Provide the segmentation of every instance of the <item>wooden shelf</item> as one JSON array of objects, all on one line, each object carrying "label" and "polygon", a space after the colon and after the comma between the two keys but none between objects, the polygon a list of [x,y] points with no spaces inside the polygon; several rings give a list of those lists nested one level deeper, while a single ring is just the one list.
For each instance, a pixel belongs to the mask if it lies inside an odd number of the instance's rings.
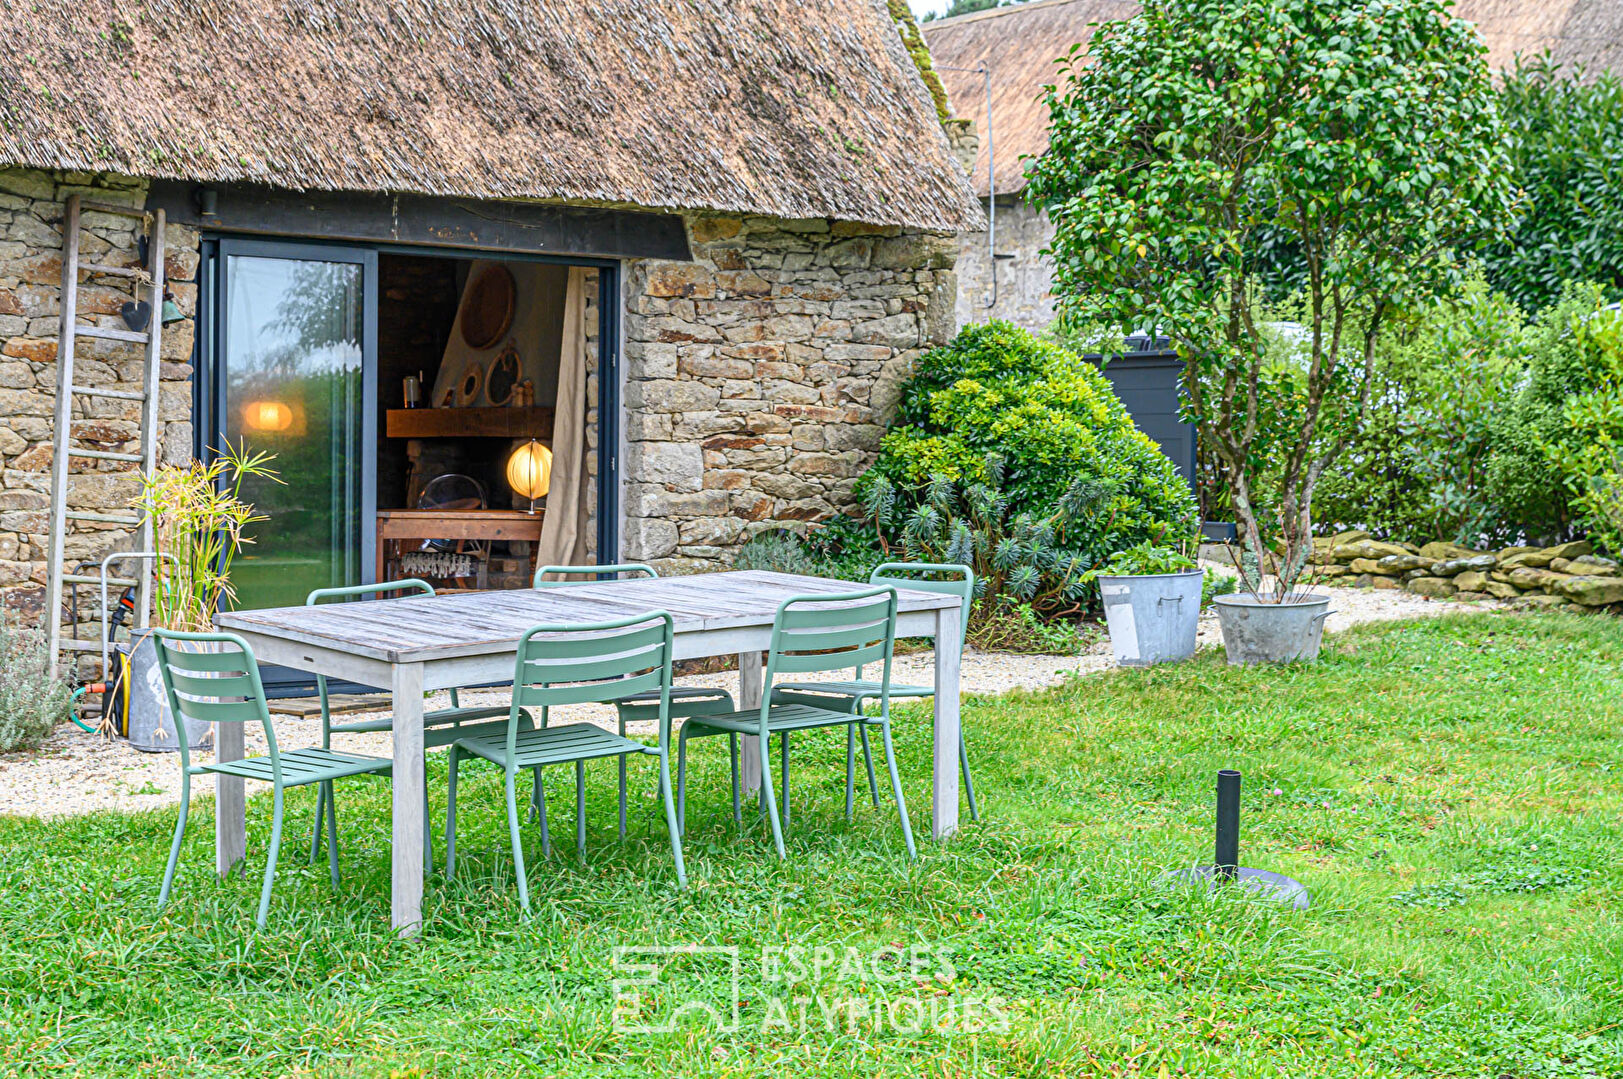
[{"label": "wooden shelf", "polygon": [[554,408],[536,406],[532,407],[489,407],[390,409],[386,411],[386,436],[390,438],[411,438],[482,437],[512,439],[532,438],[550,440],[553,434]]}]

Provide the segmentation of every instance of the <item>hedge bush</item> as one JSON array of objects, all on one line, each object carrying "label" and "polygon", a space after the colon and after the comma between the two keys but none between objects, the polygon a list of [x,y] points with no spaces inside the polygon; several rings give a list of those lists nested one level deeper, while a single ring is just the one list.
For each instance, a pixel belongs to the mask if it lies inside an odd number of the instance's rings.
[{"label": "hedge bush", "polygon": [[[887,542],[905,546],[904,532],[911,527],[914,546],[950,519],[965,522],[991,557],[998,557],[996,542],[1052,523],[1052,545],[1064,551],[1063,562],[1084,572],[1120,550],[1146,541],[1175,546],[1193,543],[1200,519],[1187,483],[1155,443],[1138,431],[1098,368],[1078,354],[1002,321],[966,327],[951,344],[924,354],[903,390],[894,427],[882,440],[879,460],[858,484],[858,493],[874,508],[873,518]],[[1072,591],[1065,582],[1049,582],[1035,591],[1063,595]],[[944,484],[949,485],[956,509],[943,508]],[[971,499],[996,501],[995,514]],[[941,515],[941,523],[923,520],[931,511]]]},{"label": "hedge bush", "polygon": [[1507,237],[1480,252],[1491,283],[1531,311],[1558,301],[1565,281],[1594,280],[1614,289],[1623,287],[1623,187],[1617,182],[1617,162],[1623,159],[1623,83],[1612,73],[1563,72],[1547,55],[1525,64],[1519,62],[1506,77],[1499,96],[1514,180],[1525,196],[1518,221]]}]

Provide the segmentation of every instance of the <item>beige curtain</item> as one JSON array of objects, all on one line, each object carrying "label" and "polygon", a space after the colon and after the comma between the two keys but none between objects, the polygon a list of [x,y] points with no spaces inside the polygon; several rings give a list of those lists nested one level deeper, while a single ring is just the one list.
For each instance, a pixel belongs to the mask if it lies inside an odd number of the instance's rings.
[{"label": "beige curtain", "polygon": [[552,446],[553,468],[539,544],[537,565],[583,565],[588,559],[586,408],[585,293],[587,268],[570,267],[566,290]]}]

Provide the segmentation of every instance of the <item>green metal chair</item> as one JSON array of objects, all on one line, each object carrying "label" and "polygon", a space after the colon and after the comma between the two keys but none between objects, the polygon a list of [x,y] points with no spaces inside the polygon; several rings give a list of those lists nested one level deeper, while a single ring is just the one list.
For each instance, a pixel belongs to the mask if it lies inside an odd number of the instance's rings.
[{"label": "green metal chair", "polygon": [[[538,589],[558,587],[570,582],[562,580],[544,580],[546,576],[587,575],[600,579],[657,579],[658,573],[645,563],[624,563],[608,565],[580,566],[549,565],[537,568],[532,585]],[[732,695],[724,689],[672,686],[670,693],[671,719],[680,721],[693,715],[731,712],[735,707]],[[618,733],[625,738],[629,722],[657,719],[662,695],[657,691],[629,695],[614,702],[618,713]],[[619,835],[624,839],[627,825],[627,762],[623,755],[619,762]],[[550,840],[543,821],[543,850],[550,854]],[[732,743],[735,759],[738,752],[737,738],[733,736]],[[735,781],[735,809],[737,800],[737,789]]]},{"label": "green metal chair", "polygon": [[[584,766],[590,760],[641,754],[659,758],[659,781],[679,884],[687,883],[669,771],[670,703],[674,633],[671,615],[659,610],[625,619],[591,624],[537,626],[526,633],[518,645],[510,714],[504,730],[461,737],[451,745],[447,822],[447,877],[455,875],[456,797],[460,762],[464,756],[481,758],[504,767],[507,814],[521,905],[527,914],[530,909],[515,790],[517,770],[574,762],[577,787],[577,850],[585,853]],[[547,722],[552,707],[586,703],[614,703],[630,691],[660,694],[658,744],[649,747],[586,722],[552,726]],[[526,707],[540,708],[540,728],[520,730],[521,710]]]},{"label": "green metal chair", "polygon": [[[457,689],[450,690],[451,708],[427,711],[423,716],[425,750],[449,746],[457,737],[483,729],[477,721],[488,721],[507,716],[509,709],[506,705],[461,707]],[[414,578],[353,586],[316,589],[307,596],[306,605],[316,605],[324,602],[397,593],[433,596],[437,592],[428,582]],[[332,722],[328,683],[325,675],[316,675],[321,714],[323,749],[329,749],[333,734],[382,732],[392,730],[393,716],[339,723]],[[319,793],[310,851],[311,864],[319,857],[324,816],[328,805],[326,788]],[[433,868],[433,840],[426,783],[424,789],[425,828],[424,833],[425,868]],[[545,807],[537,773],[532,799],[536,812],[544,817]],[[533,719],[525,712],[524,721],[533,728]],[[505,724],[496,722],[487,725],[497,729]]]},{"label": "green metal chair", "polygon": [[[886,761],[909,855],[917,856],[895,760],[889,715],[890,681],[897,612],[896,588],[885,585],[851,593],[799,596],[786,600],[777,608],[764,675],[764,690],[761,708],[691,717],[682,726],[678,740],[677,825],[685,822],[685,783],[687,740],[726,733],[758,736],[764,752],[760,795],[780,858],[786,856],[782,832],[788,816],[789,772],[789,737],[792,732],[829,727],[878,726],[882,735]],[[774,690],[779,676],[859,669],[869,663],[883,663],[878,685],[879,715],[873,718],[847,707],[835,710],[814,703],[779,701]],[[773,734],[778,735],[782,777],[783,823],[773,794],[768,751]],[[737,761],[734,757],[734,802],[737,815]]]},{"label": "green metal chair", "polygon": [[[892,562],[879,565],[870,576],[870,584],[955,595],[961,598],[963,615],[960,620],[960,650],[967,632],[967,616],[975,587],[975,574],[969,566],[960,564],[906,563]],[[879,683],[864,679],[859,668],[854,679],[843,681],[786,684],[775,689],[775,699],[783,703],[807,703],[826,706],[830,697],[844,698],[852,712],[861,712],[866,702],[879,696]],[[854,796],[854,741],[859,732],[873,806],[880,807],[867,727],[848,728],[846,815],[850,818]],[[971,820],[979,821],[978,809],[963,732],[960,726],[958,755]],[[935,695],[934,686],[892,684],[889,691],[891,698],[927,698]]]},{"label": "green metal chair", "polygon": [[[172,886],[188,814],[191,776],[207,772],[272,783],[274,803],[272,829],[257,919],[258,926],[264,929],[281,839],[284,789],[318,782],[326,798],[330,873],[335,888],[338,882],[337,837],[333,782],[347,776],[390,773],[391,760],[338,752],[325,747],[281,753],[275,737],[257,665],[248,643],[234,634],[191,633],[158,629],[154,633],[160,672],[178,736],[182,777],[180,809],[158,903],[160,911],[166,905]],[[191,765],[185,720],[219,723],[261,723],[267,741],[268,755],[227,762]],[[207,649],[195,652],[180,646],[183,641]]]}]

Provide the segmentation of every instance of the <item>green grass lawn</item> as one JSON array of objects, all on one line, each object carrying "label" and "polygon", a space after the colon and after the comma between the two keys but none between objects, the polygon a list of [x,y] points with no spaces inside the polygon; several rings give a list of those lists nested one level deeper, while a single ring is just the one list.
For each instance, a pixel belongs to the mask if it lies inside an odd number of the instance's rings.
[{"label": "green grass lawn", "polygon": [[[171,910],[152,911],[174,811],[51,822],[0,820],[0,1072],[28,1074],[645,1075],[1228,1075],[1621,1076],[1623,1063],[1623,623],[1548,615],[1458,618],[1365,628],[1337,637],[1316,667],[1236,671],[1211,652],[1178,667],[1086,678],[1057,691],[964,703],[985,820],[909,863],[892,812],[861,808],[851,826],[841,816],[843,738],[803,736],[796,748],[796,815],[784,864],[757,828],[740,836],[726,817],[725,745],[701,742],[686,845],[693,887],[677,892],[646,766],[634,779],[633,838],[615,841],[612,764],[592,772],[588,859],[573,854],[565,773],[551,779],[560,850],[546,863],[531,833],[537,917],[520,921],[494,769],[476,770],[464,787],[458,879],[430,879],[424,938],[400,943],[388,931],[387,785],[360,780],[341,794],[344,882],[336,897],[290,837],[266,934],[251,933],[270,805],[250,803],[250,879],[212,878],[210,805],[198,804]],[[727,1033],[691,1009],[664,1032],[616,1029],[616,945],[735,947],[740,960],[738,1030]],[[1309,912],[1159,886],[1163,871],[1209,858],[1213,771],[1223,766],[1246,772],[1241,860],[1302,879],[1314,896]],[[674,956],[638,1012],[622,1001],[622,1018],[657,1021],[691,998],[730,1016],[731,959],[699,953]],[[899,747],[917,828],[928,830],[928,710],[901,710]],[[444,755],[434,755],[429,779],[443,806]],[[289,818],[307,824],[314,799],[300,793]]]}]

